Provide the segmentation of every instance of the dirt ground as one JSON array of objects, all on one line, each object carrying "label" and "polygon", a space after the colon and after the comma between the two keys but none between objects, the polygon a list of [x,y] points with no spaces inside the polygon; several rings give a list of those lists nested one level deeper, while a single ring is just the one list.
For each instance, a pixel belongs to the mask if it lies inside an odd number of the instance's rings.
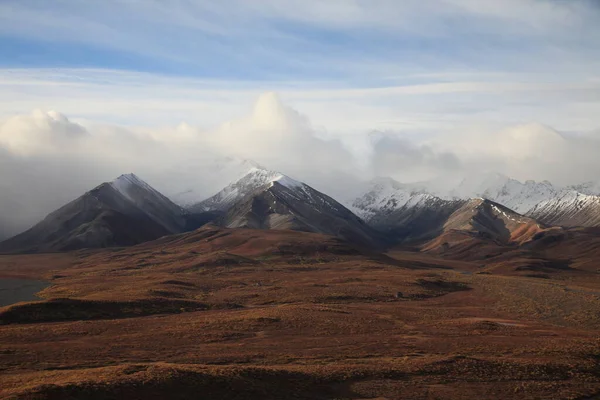
[{"label": "dirt ground", "polygon": [[494,269],[482,263],[452,260],[398,250],[385,255],[361,253],[339,241],[325,236],[291,232],[206,229],[134,247],[53,255],[0,256],[0,277],[41,278],[53,284],[40,293],[44,301],[14,304],[0,309],[0,397],[31,399],[400,399],[600,399],[600,284],[597,273],[578,269],[558,270],[539,278],[512,273],[509,261]]}]

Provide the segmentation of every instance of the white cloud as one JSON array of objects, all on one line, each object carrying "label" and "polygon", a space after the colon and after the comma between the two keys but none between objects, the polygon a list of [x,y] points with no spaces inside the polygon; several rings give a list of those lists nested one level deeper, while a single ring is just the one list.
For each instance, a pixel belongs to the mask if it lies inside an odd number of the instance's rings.
[{"label": "white cloud", "polygon": [[4,232],[14,233],[39,220],[46,214],[100,183],[111,179],[122,173],[135,172],[160,190],[170,195],[193,189],[198,197],[208,197],[225,185],[233,175],[227,173],[230,164],[248,158],[302,180],[331,195],[343,199],[355,190],[357,181],[379,175],[388,175],[405,182],[436,178],[442,183],[444,178],[481,170],[494,170],[521,179],[550,180],[560,184],[576,183],[596,178],[600,165],[597,155],[600,151],[600,139],[597,131],[579,135],[561,133],[540,123],[517,125],[491,133],[474,129],[426,135],[387,131],[358,135],[341,141],[322,128],[315,128],[307,117],[284,103],[272,92],[260,96],[245,117],[237,118],[213,128],[199,128],[192,124],[182,123],[169,127],[135,127],[84,121],[76,123],[59,113],[36,111],[30,114],[8,117],[0,125],[0,224]]},{"label": "white cloud", "polygon": [[170,195],[193,189],[200,200],[211,195],[229,182],[222,174],[232,156],[236,161],[248,158],[301,179],[334,195],[345,189],[349,179],[354,179],[360,173],[353,157],[339,141],[322,139],[317,137],[307,118],[282,103],[274,93],[267,93],[259,97],[252,112],[246,117],[233,120],[213,129],[204,130],[185,123],[169,128],[128,127],[87,122],[80,125],[56,112],[35,111],[30,114],[13,116],[0,123],[0,223],[4,231],[14,232],[36,222],[48,213],[102,182],[112,179],[122,173],[135,172],[157,188]]},{"label": "white cloud", "polygon": [[586,131],[596,129],[600,124],[600,83],[590,75],[555,76],[551,74],[535,73],[528,74],[447,72],[432,76],[417,74],[403,76],[412,84],[400,84],[391,80],[385,87],[347,87],[331,81],[297,82],[210,81],[199,79],[120,71],[75,69],[0,69],[0,116],[19,114],[37,108],[60,110],[74,121],[96,120],[123,125],[172,126],[184,121],[204,129],[216,127],[226,120],[232,120],[248,111],[248,105],[267,88],[277,91],[287,103],[311,116],[311,120],[316,127],[326,126],[328,133],[337,135],[343,140],[354,137],[358,133],[370,130],[437,133],[462,131],[477,126],[492,132],[506,126],[539,121],[563,131]]},{"label": "white cloud", "polygon": [[33,111],[30,115],[18,115],[10,118],[0,126],[0,144],[6,148],[14,154],[26,156],[32,154],[39,154],[49,152],[67,153],[71,151],[73,147],[77,147],[80,141],[85,138],[87,133],[83,127],[77,124],[71,122],[63,115],[55,111],[51,111],[45,112],[38,109]]}]

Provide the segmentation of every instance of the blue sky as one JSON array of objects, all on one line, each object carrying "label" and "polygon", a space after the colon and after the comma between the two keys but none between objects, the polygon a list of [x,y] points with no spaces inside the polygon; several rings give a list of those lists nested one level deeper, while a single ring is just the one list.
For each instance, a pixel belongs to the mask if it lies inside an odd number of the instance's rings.
[{"label": "blue sky", "polygon": [[[581,62],[598,62],[600,56],[597,44],[599,39],[600,4],[594,0],[509,0],[505,1],[437,0],[430,2],[377,0],[373,1],[271,1],[193,1],[119,0],[97,1],[57,0],[3,0],[0,4],[0,65],[4,67],[84,67],[129,70],[207,78],[242,80],[335,80],[352,86],[380,82],[397,73],[420,71],[424,73],[446,70],[533,72],[577,71]],[[377,74],[364,74],[368,71],[381,72]]]},{"label": "blue sky", "polygon": [[[122,123],[175,123],[179,120],[216,125],[215,113],[204,119],[191,111],[193,97],[200,103],[218,90],[223,103],[231,104],[217,115],[233,116],[261,92],[275,90],[289,103],[310,115],[315,112],[315,123],[337,133],[355,125],[361,129],[399,129],[409,123],[412,131],[428,130],[427,123],[414,125],[417,113],[430,120],[454,114],[466,123],[499,125],[533,121],[556,125],[562,130],[590,130],[593,124],[581,122],[590,110],[599,111],[589,100],[598,95],[600,63],[600,3],[595,0],[435,0],[426,2],[413,0],[255,0],[226,0],[217,2],[201,0],[110,0],[104,1],[54,0],[1,0],[0,5],[0,77],[13,84],[3,87],[5,95],[0,101],[3,115],[27,111],[21,108],[59,108],[73,117],[105,119]],[[81,103],[83,95],[76,95],[72,85],[59,95],[18,83],[33,79],[50,83],[59,75],[62,83],[76,81],[87,94],[100,93],[100,84],[117,99],[149,101],[147,93],[134,89],[163,82],[151,100],[166,102],[181,95],[182,89],[197,90],[187,96],[187,110],[148,121],[133,113],[122,115],[106,103],[104,111]],[[332,109],[349,108],[365,116],[346,125],[339,116],[329,118],[319,115],[328,103]],[[404,88],[429,84],[427,92],[380,94],[379,88]],[[577,108],[575,122],[571,117],[557,122],[556,108]],[[344,90],[366,90],[348,99]],[[489,88],[501,84],[514,89]],[[96,103],[103,101],[108,94],[102,95]]]}]

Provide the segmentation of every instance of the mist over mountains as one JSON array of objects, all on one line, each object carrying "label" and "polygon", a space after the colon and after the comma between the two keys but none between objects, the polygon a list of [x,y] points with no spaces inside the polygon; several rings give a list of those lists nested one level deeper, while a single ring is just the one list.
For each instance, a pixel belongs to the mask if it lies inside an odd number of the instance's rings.
[{"label": "mist over mountains", "polygon": [[[13,235],[31,226],[50,212],[72,200],[100,182],[108,181],[125,172],[133,171],[174,201],[184,205],[206,199],[246,172],[249,165],[263,165],[270,169],[284,172],[345,204],[360,196],[371,180],[379,177],[390,178],[409,186],[411,191],[421,191],[445,199],[485,196],[523,213],[541,200],[550,199],[559,191],[576,184],[581,193],[594,194],[600,162],[596,157],[600,142],[591,135],[564,134],[537,123],[514,126],[493,134],[469,134],[434,136],[421,139],[398,132],[364,132],[363,147],[358,148],[342,136],[332,137],[324,129],[312,126],[308,117],[286,105],[275,93],[265,93],[259,97],[247,116],[227,122],[212,130],[205,130],[183,123],[173,128],[126,127],[72,120],[59,112],[36,110],[32,113],[10,117],[0,124],[0,238]],[[503,191],[508,191],[515,199],[507,199]]]}]

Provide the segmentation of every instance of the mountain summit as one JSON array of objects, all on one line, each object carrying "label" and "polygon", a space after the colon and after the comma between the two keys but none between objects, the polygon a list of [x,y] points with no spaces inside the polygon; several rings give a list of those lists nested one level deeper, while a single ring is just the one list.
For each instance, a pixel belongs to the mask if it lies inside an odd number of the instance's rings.
[{"label": "mountain summit", "polygon": [[188,211],[195,213],[218,211],[222,213],[221,224],[226,227],[235,228],[274,229],[287,229],[328,234],[341,237],[355,243],[370,245],[376,243],[378,234],[351,211],[332,198],[303,183],[278,172],[254,167],[241,179],[230,184],[213,196],[191,207]]},{"label": "mountain summit", "polygon": [[125,174],[110,182],[103,183],[85,194],[48,215],[45,219],[26,231],[1,243],[0,248],[1,252],[56,251],[113,246],[130,245],[157,238],[166,235],[184,231],[186,227],[186,212],[134,174]]}]

